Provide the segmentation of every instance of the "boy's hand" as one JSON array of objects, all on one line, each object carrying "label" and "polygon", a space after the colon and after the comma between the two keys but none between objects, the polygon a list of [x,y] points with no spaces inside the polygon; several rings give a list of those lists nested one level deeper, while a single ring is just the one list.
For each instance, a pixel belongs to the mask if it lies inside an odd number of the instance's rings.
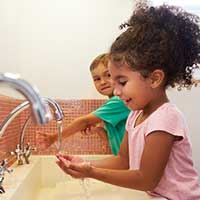
[{"label": "boy's hand", "polygon": [[83,135],[87,135],[87,136],[93,133],[93,131],[95,127],[96,126],[90,126],[81,131],[82,136]]},{"label": "boy's hand", "polygon": [[52,135],[51,135],[44,133],[38,132],[40,133],[36,133],[36,145],[42,149],[46,149],[47,148],[52,144],[54,143],[57,137],[57,136],[56,134]]},{"label": "boy's hand", "polygon": [[98,134],[101,139],[107,142],[108,140],[107,133],[105,129],[101,126],[99,125],[95,125],[97,126],[91,126],[86,128],[85,130],[84,130],[80,132],[84,135],[88,135],[93,134],[95,133]]}]

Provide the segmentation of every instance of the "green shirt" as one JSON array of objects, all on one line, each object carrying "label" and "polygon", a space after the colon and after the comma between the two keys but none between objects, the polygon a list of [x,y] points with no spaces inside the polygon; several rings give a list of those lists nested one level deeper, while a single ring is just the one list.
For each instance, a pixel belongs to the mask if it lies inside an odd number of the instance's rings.
[{"label": "green shirt", "polygon": [[122,141],[125,132],[125,128],[126,120],[130,112],[130,110],[125,105],[123,101],[118,98],[120,97],[114,96],[105,102],[105,103],[92,113],[96,116],[104,121],[104,125],[107,132],[108,137],[110,146],[112,151],[114,155],[117,155],[120,148],[120,145]]}]

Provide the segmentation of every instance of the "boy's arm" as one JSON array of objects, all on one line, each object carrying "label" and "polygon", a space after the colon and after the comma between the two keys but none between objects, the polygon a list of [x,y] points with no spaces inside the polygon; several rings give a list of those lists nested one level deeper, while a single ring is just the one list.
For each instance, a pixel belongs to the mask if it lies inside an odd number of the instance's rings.
[{"label": "boy's arm", "polygon": [[68,137],[73,134],[79,131],[81,131],[87,128],[88,127],[96,124],[102,122],[102,120],[93,114],[91,113],[86,115],[85,115],[76,119],[70,123],[67,127],[64,128],[62,134],[64,138]]},{"label": "boy's arm", "polygon": [[[64,128],[62,134],[63,138],[69,137],[69,136],[74,134],[79,131],[81,131],[88,127],[98,123],[102,122],[102,120],[93,114],[91,113],[86,115],[85,115],[74,120],[67,126]],[[52,144],[57,141],[57,138],[58,134],[56,133],[52,135],[49,135],[45,133],[39,133],[37,136],[37,141],[40,145],[41,147],[41,144],[44,144],[46,149],[48,147]]]},{"label": "boy's arm", "polygon": [[[81,131],[88,127],[89,126],[94,125],[94,124],[102,122],[102,120],[93,114],[91,113],[86,115],[85,115],[74,120],[67,126],[64,128],[62,134],[63,138],[69,137],[69,136],[74,134],[79,131]],[[39,147],[47,148],[56,141],[57,141],[57,138],[58,134],[56,133],[49,135],[51,134],[42,133],[38,133],[36,136],[36,143],[39,143],[37,144],[41,146]]]}]

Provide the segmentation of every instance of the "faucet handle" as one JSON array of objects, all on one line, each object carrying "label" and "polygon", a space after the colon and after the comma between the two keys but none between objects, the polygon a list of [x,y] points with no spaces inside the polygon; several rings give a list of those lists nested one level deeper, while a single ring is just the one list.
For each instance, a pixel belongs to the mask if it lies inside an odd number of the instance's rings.
[{"label": "faucet handle", "polygon": [[2,185],[4,178],[5,171],[6,172],[10,173],[13,172],[13,169],[10,169],[7,167],[6,166],[8,163],[7,159],[5,159],[1,161],[0,168],[0,194],[6,193],[5,192],[5,190],[3,186]]},{"label": "faucet handle", "polygon": [[30,145],[30,142],[28,142],[25,147],[24,152],[24,153],[28,151],[36,151],[38,149],[35,147]]},{"label": "faucet handle", "polygon": [[18,163],[18,165],[22,165],[23,163],[22,157],[24,154],[24,153],[19,144],[18,143],[15,150],[11,152],[11,155],[16,155]]},{"label": "faucet handle", "polygon": [[29,142],[28,142],[25,147],[23,156],[24,156],[25,161],[28,165],[30,163],[29,160],[29,158],[31,154],[31,152],[36,150],[36,147],[32,147]]},{"label": "faucet handle", "polygon": [[13,170],[8,168],[8,167],[5,166],[9,163],[8,162],[7,159],[5,159],[1,161],[0,168],[0,177],[3,177],[5,173],[6,172],[10,173],[14,171]]},{"label": "faucet handle", "polygon": [[6,193],[5,192],[5,190],[3,186],[2,185],[4,178],[4,176],[0,176],[0,194]]}]

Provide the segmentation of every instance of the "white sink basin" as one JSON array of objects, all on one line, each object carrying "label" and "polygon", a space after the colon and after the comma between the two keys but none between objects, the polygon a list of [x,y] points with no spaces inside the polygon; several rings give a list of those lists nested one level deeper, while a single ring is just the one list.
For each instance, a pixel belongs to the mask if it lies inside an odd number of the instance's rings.
[{"label": "white sink basin", "polygon": [[[102,199],[107,200],[113,199],[118,200],[140,200],[153,199],[144,192],[123,188],[104,183],[93,179],[87,179],[83,181],[78,179],[74,179],[67,175],[63,172],[59,168],[55,163],[55,156],[32,156],[29,165],[26,164],[18,167],[16,163],[10,167],[14,170],[12,174],[7,174],[5,178],[4,185],[6,192],[5,194],[0,195],[0,199],[7,200],[59,200],[63,199],[74,200],[98,200]],[[84,156],[90,159],[101,158],[105,156],[99,155],[92,155],[88,156]]]}]

